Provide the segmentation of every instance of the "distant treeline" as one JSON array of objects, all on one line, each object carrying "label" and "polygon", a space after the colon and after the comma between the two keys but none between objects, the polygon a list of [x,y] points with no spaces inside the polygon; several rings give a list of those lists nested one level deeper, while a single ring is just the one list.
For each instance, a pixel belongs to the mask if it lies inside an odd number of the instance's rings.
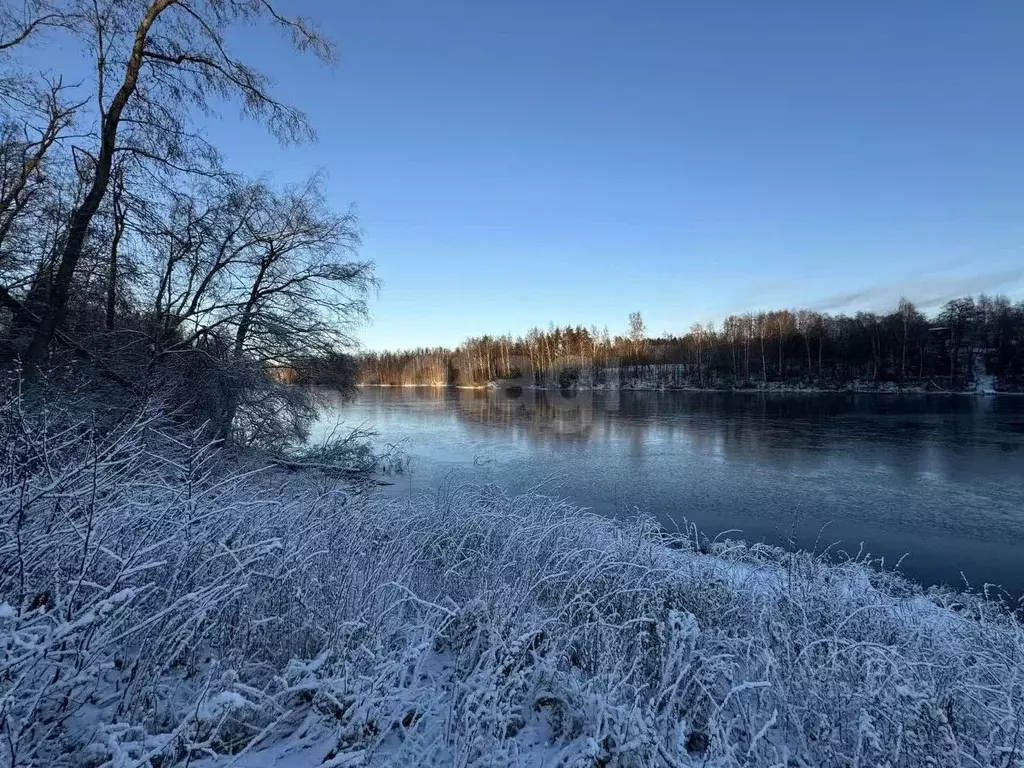
[{"label": "distant treeline", "polygon": [[786,310],[730,315],[719,326],[695,324],[687,334],[649,338],[641,313],[632,313],[627,333],[613,336],[605,329],[577,326],[534,328],[524,336],[486,336],[470,338],[456,349],[434,348],[364,353],[360,358],[360,382],[369,385],[479,385],[505,379],[542,386],[669,386],[709,388],[795,386],[842,387],[853,385],[966,389],[983,382],[998,389],[1020,389],[1024,381],[1024,302],[1012,303],[1006,298],[983,296],[949,300],[935,316],[927,317],[906,299],[890,314],[864,313],[834,315],[810,310]]}]

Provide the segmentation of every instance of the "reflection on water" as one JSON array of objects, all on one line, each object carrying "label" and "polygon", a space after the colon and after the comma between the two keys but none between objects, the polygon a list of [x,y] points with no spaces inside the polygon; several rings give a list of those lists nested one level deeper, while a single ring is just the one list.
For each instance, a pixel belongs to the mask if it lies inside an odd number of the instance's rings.
[{"label": "reflection on water", "polygon": [[475,390],[366,388],[353,404],[336,404],[328,419],[372,423],[387,441],[404,439],[413,459],[412,472],[394,492],[436,487],[450,478],[499,483],[517,492],[538,486],[609,515],[626,514],[638,507],[658,515],[668,526],[689,519],[709,533],[740,528],[747,539],[785,540],[792,537],[809,547],[827,523],[822,540],[840,540],[855,551],[860,543],[892,560],[909,551],[903,570],[925,581],[959,581],[961,570],[974,585],[989,580],[1016,591],[1024,590],[1024,567],[1017,564],[1024,540],[1024,398],[654,392],[556,392],[528,390],[515,393]]}]

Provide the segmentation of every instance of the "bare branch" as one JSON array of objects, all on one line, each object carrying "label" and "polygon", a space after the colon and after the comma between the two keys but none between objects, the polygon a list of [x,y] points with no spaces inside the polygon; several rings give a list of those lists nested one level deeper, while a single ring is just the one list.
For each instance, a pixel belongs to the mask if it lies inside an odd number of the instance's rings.
[{"label": "bare branch", "polygon": [[43,27],[54,27],[63,25],[65,20],[62,15],[55,13],[49,13],[28,22],[21,30],[17,32],[13,38],[6,40],[0,40],[0,52],[13,47],[27,40],[34,32]]}]

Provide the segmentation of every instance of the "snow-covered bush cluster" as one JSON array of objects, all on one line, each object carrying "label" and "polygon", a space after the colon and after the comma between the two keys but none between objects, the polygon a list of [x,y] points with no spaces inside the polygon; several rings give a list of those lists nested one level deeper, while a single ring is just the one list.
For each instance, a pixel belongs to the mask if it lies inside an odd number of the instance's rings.
[{"label": "snow-covered bush cluster", "polygon": [[744,766],[1015,766],[1024,761],[1024,637],[1020,623],[1001,607],[969,595],[928,594],[862,563],[835,564],[805,553],[668,536],[646,517],[614,522],[544,497],[509,497],[494,489],[466,488],[409,502],[358,495],[315,471],[263,470],[176,432],[152,411],[99,431],[89,419],[39,407],[29,412],[11,396],[0,407],[3,444],[0,519],[0,765],[135,766],[377,765]]}]

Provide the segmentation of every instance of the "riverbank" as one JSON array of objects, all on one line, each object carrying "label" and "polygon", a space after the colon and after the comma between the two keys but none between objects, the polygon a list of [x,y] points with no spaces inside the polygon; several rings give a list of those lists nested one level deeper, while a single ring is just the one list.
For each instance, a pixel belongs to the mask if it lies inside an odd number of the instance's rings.
[{"label": "riverbank", "polygon": [[244,755],[206,760],[202,766],[461,765],[483,761],[491,765],[710,765],[733,766],[854,764],[912,766],[973,758],[984,764],[1020,759],[1015,732],[1021,724],[1021,626],[1003,609],[972,596],[924,591],[865,561],[834,563],[812,554],[666,533],[645,517],[619,524],[544,497],[512,497],[467,486],[440,500],[374,508],[373,522],[357,515],[359,537],[352,541],[342,580],[375,586],[372,595],[354,593],[340,613],[350,639],[302,670],[296,680],[313,693],[312,705],[292,715],[300,730],[282,727]]},{"label": "riverbank", "polygon": [[843,387],[826,387],[774,385],[754,387],[699,387],[665,384],[605,384],[563,387],[557,385],[524,385],[503,381],[497,381],[476,385],[434,384],[393,384],[357,383],[357,388],[404,389],[454,389],[482,391],[486,390],[513,391],[518,390],[588,392],[618,391],[653,392],[669,392],[814,395],[821,394],[933,395],[1006,396],[1024,396],[1024,391],[989,388],[946,389],[936,385],[929,387],[920,386],[908,387],[887,384],[874,386],[854,385]]},{"label": "riverbank", "polygon": [[89,438],[89,423],[31,416],[9,403],[0,417],[8,445],[0,498],[13,511],[0,521],[0,625],[3,737],[0,746],[19,762],[51,765],[338,766],[489,764],[508,765],[869,765],[1013,764],[1022,757],[1024,628],[1008,609],[977,595],[922,589],[872,563],[727,541],[709,542],[694,532],[668,533],[644,515],[616,522],[554,499],[467,486],[401,501],[359,492],[328,474],[263,466],[255,454],[229,454],[172,433],[155,413]]}]

